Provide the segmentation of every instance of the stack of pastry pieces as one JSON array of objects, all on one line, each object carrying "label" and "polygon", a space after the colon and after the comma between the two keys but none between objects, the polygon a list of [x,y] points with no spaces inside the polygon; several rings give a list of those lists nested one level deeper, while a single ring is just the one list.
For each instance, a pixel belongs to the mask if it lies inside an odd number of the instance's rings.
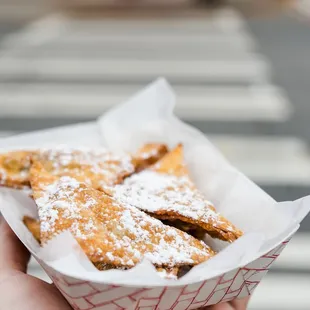
[{"label": "stack of pastry pieces", "polygon": [[212,204],[200,193],[191,180],[183,159],[183,149],[181,144],[170,152],[164,144],[146,144],[134,154],[115,154],[104,149],[72,149],[64,147],[26,151],[12,152],[0,155],[0,185],[18,188],[30,187],[38,209],[38,220],[25,217],[24,222],[37,240],[43,245],[62,231],[69,230],[91,261],[99,270],[132,268],[146,257],[161,274],[168,278],[176,278],[184,271],[211,258],[216,253],[200,239],[206,234],[232,243],[243,233],[217,212]]}]

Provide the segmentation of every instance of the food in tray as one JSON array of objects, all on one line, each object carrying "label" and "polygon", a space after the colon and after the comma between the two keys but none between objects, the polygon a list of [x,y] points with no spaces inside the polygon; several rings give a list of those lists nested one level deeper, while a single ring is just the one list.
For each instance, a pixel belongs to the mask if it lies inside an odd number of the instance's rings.
[{"label": "food in tray", "polygon": [[168,279],[174,279],[187,272],[190,268],[211,258],[216,253],[207,245],[202,240],[206,233],[213,237],[232,242],[242,235],[242,232],[217,212],[211,202],[207,201],[195,186],[189,175],[183,156],[183,148],[181,144],[169,152],[165,144],[151,143],[142,146],[136,153],[117,155],[104,149],[76,149],[61,147],[31,151],[16,151],[0,155],[0,178],[2,185],[17,188],[29,186],[38,209],[38,220],[25,216],[23,221],[34,237],[43,246],[55,236],[65,230],[69,230],[92,262],[99,270],[132,268],[144,258],[150,260],[160,275]]},{"label": "food in tray", "polygon": [[213,252],[206,244],[179,230],[165,225],[160,221],[151,217],[136,208],[118,202],[104,193],[88,186],[69,176],[56,177],[46,172],[40,162],[35,162],[30,170],[30,180],[34,199],[38,207],[38,212],[40,223],[40,240],[43,245],[56,235],[65,230],[69,230],[76,239],[84,251],[93,263],[106,269],[111,268],[119,268],[126,269],[134,266],[146,256],[156,267],[166,267],[193,266],[206,260],[212,256]]},{"label": "food in tray", "polygon": [[165,144],[157,143],[150,143],[143,145],[134,155],[134,161],[136,173],[142,170],[155,163],[165,155],[168,153],[168,149],[166,145]]},{"label": "food in tray", "polygon": [[112,196],[115,200],[138,208],[162,220],[173,221],[178,220],[180,226],[180,222],[191,224],[198,229],[198,227],[203,229],[211,236],[227,241],[232,242],[242,235],[242,232],[216,211],[212,203],[206,200],[202,193],[198,190],[190,179],[188,170],[184,162],[182,145],[179,145],[151,167],[129,177],[125,179],[123,183],[107,188],[106,192]]},{"label": "food in tray", "polygon": [[121,154],[115,154],[103,148],[94,149],[86,148],[74,148],[63,146],[38,150],[22,151],[15,151],[3,154],[0,154],[0,185],[18,188],[29,186],[29,171],[32,160],[39,160],[47,171],[54,175],[58,176],[69,175],[97,189],[101,190],[103,186],[116,184],[122,182],[125,177],[155,162],[163,156],[167,151],[166,145],[153,143],[145,145],[134,154],[125,153]]},{"label": "food in tray", "polygon": [[37,153],[34,151],[13,151],[8,153],[0,154],[0,185],[2,185],[14,188],[21,188],[29,186],[29,171],[31,164],[31,158]]}]

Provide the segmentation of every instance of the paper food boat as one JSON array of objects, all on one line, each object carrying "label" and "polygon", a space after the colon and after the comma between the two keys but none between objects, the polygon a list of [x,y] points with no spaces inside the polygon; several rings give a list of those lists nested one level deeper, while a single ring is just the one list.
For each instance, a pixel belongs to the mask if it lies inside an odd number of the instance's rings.
[{"label": "paper food boat", "polygon": [[200,132],[177,119],[173,114],[175,99],[174,93],[165,80],[161,79],[152,84],[124,103],[116,107],[104,115],[96,122],[70,126],[26,134],[1,140],[0,145],[1,151],[51,145],[66,144],[72,146],[105,146],[112,150],[134,151],[144,142],[165,142],[171,147],[180,142],[184,143],[185,158],[195,183],[215,205],[220,212],[245,232],[244,236],[228,246],[224,247],[222,242],[213,240],[215,250],[222,249],[214,258],[193,268],[188,274],[178,280],[163,280],[147,260],[128,271],[112,270],[100,272],[92,265],[68,231],[60,235],[42,249],[22,223],[23,215],[36,216],[36,208],[33,201],[25,194],[20,191],[4,188],[0,188],[0,210],[13,230],[41,265],[74,309],[85,310],[114,310],[128,309],[145,310],[194,309],[251,295],[268,270],[297,230],[300,223],[310,210],[310,196],[293,202],[277,203],[267,194],[229,164],[224,158]]}]

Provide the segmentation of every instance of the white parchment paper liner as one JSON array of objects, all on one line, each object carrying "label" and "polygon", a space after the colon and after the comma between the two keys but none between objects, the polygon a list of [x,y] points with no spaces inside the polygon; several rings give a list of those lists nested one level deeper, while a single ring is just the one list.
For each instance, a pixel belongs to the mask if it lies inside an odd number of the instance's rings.
[{"label": "white parchment paper liner", "polygon": [[[134,268],[128,271],[113,270],[100,272],[92,265],[70,233],[64,232],[41,249],[21,220],[25,214],[36,216],[36,205],[24,192],[5,188],[0,188],[0,210],[14,231],[35,257],[41,260],[48,266],[65,275],[88,281],[111,284],[149,287],[156,286],[175,286],[193,283],[212,278],[226,272],[243,266],[255,260],[285,240],[297,230],[300,223],[310,210],[310,196],[291,202],[278,203],[252,182],[228,163],[202,133],[182,122],[173,115],[175,96],[171,88],[164,79],[159,79],[127,101],[108,112],[95,123],[81,124],[26,134],[1,140],[0,145],[1,151],[61,144],[67,144],[73,146],[105,146],[114,151],[135,151],[142,143],[155,141],[164,142],[172,147],[180,142],[184,144],[186,161],[197,185],[214,204],[219,211],[245,232],[244,236],[224,249],[212,259],[192,269],[186,276],[176,281],[161,279],[151,264],[146,260]],[[223,249],[222,243],[213,240],[214,248]]]}]

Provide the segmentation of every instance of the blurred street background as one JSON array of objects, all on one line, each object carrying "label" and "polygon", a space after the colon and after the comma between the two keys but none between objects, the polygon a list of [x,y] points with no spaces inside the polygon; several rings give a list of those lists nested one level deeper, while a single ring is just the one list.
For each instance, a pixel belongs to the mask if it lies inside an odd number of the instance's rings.
[{"label": "blurred street background", "polygon": [[[0,0],[0,136],[4,137],[22,132],[92,120],[111,106],[120,102],[151,81],[159,76],[165,76],[174,86],[178,96],[177,114],[186,121],[203,131],[230,161],[278,201],[291,200],[310,194],[310,1],[300,1],[298,7],[281,0],[273,5],[267,1],[237,1],[214,8],[217,1],[202,1],[160,1],[164,6],[133,8],[92,7],[83,0],[56,2],[32,0],[17,1]],[[256,291],[250,305],[251,310],[310,310],[310,216],[303,223],[300,230]],[[48,279],[33,261],[28,272],[37,276]],[[101,1],[91,1],[96,4]]]}]

